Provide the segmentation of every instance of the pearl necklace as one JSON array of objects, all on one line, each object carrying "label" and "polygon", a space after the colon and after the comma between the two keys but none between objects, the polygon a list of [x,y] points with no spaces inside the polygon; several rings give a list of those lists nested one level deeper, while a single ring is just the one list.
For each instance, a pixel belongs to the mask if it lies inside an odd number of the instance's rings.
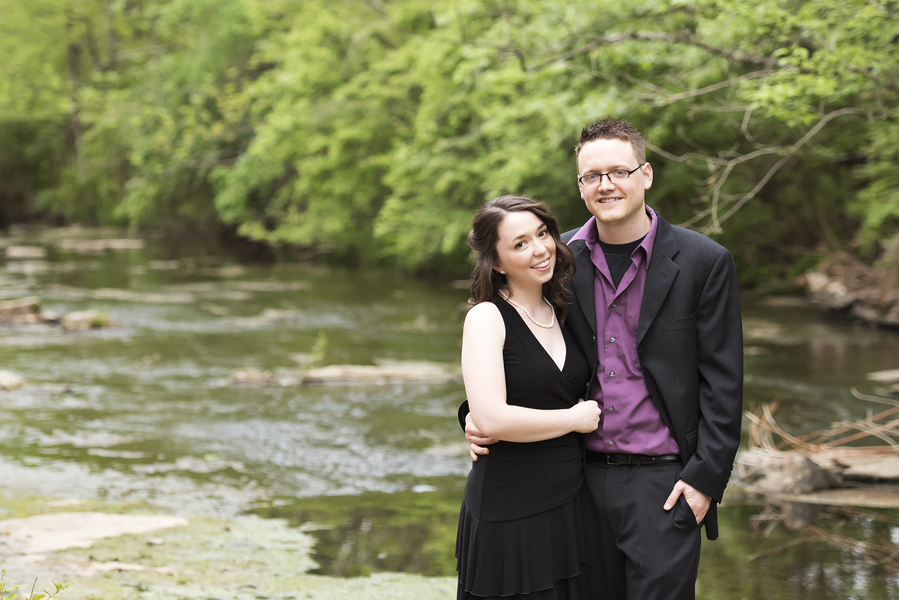
[{"label": "pearl necklace", "polygon": [[549,325],[542,324],[535,319],[526,308],[513,301],[501,291],[499,291],[499,295],[509,304],[523,311],[530,321],[542,328],[549,329],[553,328],[555,320],[555,313],[554,308],[550,302],[544,297],[542,298],[544,303],[551,308],[552,314],[551,320]]}]

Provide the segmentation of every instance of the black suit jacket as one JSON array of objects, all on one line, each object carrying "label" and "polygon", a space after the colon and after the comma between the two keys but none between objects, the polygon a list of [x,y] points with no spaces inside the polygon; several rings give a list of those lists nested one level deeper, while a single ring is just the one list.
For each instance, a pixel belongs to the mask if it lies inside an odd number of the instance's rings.
[{"label": "black suit jacket", "polygon": [[[743,356],[739,292],[733,258],[726,249],[705,236],[670,224],[659,218],[641,306],[637,334],[637,353],[647,386],[663,420],[677,442],[684,465],[681,478],[714,500],[704,521],[709,540],[718,537],[716,505],[720,502],[731,472],[740,437],[742,412]],[[568,288],[573,291],[567,319],[579,344],[592,364],[597,365],[596,318],[594,302],[594,268],[585,241],[578,240],[568,244],[577,261],[577,271]],[[567,243],[577,230],[562,235]]]}]

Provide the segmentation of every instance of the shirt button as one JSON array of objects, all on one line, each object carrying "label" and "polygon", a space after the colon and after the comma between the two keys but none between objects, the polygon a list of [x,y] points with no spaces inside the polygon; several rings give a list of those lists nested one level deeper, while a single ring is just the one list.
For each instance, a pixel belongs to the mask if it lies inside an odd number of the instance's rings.
[{"label": "shirt button", "polygon": [[610,406],[608,409],[608,412],[614,412],[615,410],[614,406]]},{"label": "shirt button", "polygon": [[615,336],[610,338],[610,343],[614,343],[616,340]]},{"label": "shirt button", "polygon": [[615,308],[617,304],[616,302],[613,302],[611,305],[612,308]]},{"label": "shirt button", "polygon": [[611,372],[610,373],[610,377],[615,377],[615,372],[613,371]]},{"label": "shirt button", "polygon": [[611,441],[607,444],[610,446],[614,446],[614,441]]}]

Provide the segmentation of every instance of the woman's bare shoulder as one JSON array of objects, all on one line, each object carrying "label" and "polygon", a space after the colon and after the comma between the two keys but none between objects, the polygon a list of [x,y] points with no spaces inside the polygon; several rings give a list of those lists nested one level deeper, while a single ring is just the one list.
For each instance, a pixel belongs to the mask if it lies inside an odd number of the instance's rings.
[{"label": "woman's bare shoulder", "polygon": [[463,357],[468,352],[476,353],[490,349],[503,347],[506,333],[504,321],[500,312],[496,305],[489,301],[479,303],[471,308],[466,316],[463,329]]},{"label": "woman's bare shoulder", "polygon": [[486,333],[490,331],[495,331],[504,336],[505,332],[505,328],[502,316],[499,310],[493,302],[486,301],[477,304],[470,309],[467,314],[465,320],[465,330],[482,334]]},{"label": "woman's bare shoulder", "polygon": [[478,322],[487,321],[487,322],[497,320],[502,321],[502,317],[499,310],[493,302],[485,301],[477,304],[470,308],[466,316],[466,322],[473,320]]}]

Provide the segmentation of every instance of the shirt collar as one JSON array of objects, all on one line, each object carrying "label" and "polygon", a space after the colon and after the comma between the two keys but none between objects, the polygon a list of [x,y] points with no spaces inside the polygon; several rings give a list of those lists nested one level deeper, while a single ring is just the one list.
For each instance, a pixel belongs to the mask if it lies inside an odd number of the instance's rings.
[{"label": "shirt collar", "polygon": [[[583,240],[591,253],[598,244],[598,239],[595,216],[592,216],[571,239],[569,243],[578,240]],[[650,219],[651,223],[650,229],[638,248],[643,248],[646,253],[646,266],[651,259],[654,241],[658,227],[658,219],[655,211],[648,206],[645,206],[646,212]]]}]

